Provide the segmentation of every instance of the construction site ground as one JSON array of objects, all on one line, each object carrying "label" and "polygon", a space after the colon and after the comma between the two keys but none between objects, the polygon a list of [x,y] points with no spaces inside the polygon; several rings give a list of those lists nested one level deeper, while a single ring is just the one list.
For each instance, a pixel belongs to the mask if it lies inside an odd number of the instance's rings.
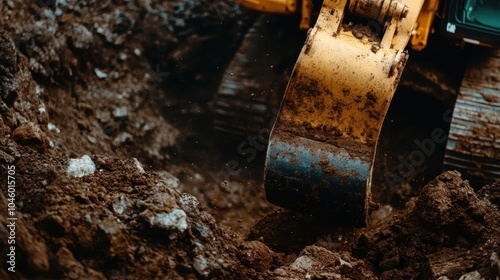
[{"label": "construction site ground", "polygon": [[[410,59],[384,125],[374,172],[374,197],[380,204],[366,228],[356,228],[309,215],[292,212],[269,204],[265,198],[263,179],[266,139],[253,135],[237,140],[217,136],[212,127],[214,96],[224,71],[257,15],[242,9],[229,0],[212,1],[204,0],[149,1],[131,0],[38,0],[23,1],[5,0],[0,2],[0,91],[0,260],[2,264],[0,279],[498,279],[500,272],[500,183],[485,185],[469,183],[456,171],[441,172],[445,144],[438,144],[423,164],[408,169],[404,162],[418,147],[414,141],[429,138],[433,129],[449,129],[448,115],[453,106],[465,65],[459,61],[468,51],[432,35],[428,49],[421,53],[410,52]],[[251,154],[238,154],[240,144],[252,150]]]}]

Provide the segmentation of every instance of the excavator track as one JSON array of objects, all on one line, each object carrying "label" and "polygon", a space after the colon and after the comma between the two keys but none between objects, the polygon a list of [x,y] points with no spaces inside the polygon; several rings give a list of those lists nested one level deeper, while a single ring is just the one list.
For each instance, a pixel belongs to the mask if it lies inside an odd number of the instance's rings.
[{"label": "excavator track", "polygon": [[262,15],[256,21],[245,36],[241,45],[225,72],[215,97],[214,124],[214,129],[223,135],[240,136],[255,135],[262,129],[271,129],[272,121],[277,114],[278,108],[290,74],[297,56],[304,41],[305,35],[296,29],[291,18],[274,17],[269,15]]},{"label": "excavator track", "polygon": [[480,51],[474,52],[470,61],[470,66],[465,73],[454,110],[447,145],[447,150],[445,155],[444,168],[461,172],[464,178],[468,179],[473,183],[491,183],[500,179],[500,50],[481,49]]}]

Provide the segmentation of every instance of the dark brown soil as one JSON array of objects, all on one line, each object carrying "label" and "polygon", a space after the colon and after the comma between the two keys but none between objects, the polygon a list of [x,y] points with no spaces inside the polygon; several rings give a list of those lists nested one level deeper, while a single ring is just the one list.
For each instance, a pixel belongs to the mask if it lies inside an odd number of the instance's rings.
[{"label": "dark brown soil", "polygon": [[[375,212],[367,228],[358,229],[278,208],[266,202],[262,182],[264,143],[247,138],[258,154],[252,159],[233,152],[233,145],[219,145],[210,127],[211,101],[223,71],[255,16],[228,0],[214,1],[197,0],[157,1],[120,0],[100,1],[4,1],[0,2],[0,80],[0,179],[3,187],[0,193],[0,279],[496,279],[500,274],[500,184],[472,187],[454,171],[439,174],[439,151],[403,181],[388,188],[384,183],[384,172],[394,170],[396,155],[405,155],[413,150],[404,145],[430,129],[446,125],[436,121],[449,106],[455,89],[439,74],[435,81],[425,80],[428,60],[418,55],[424,66],[410,64],[411,73],[420,73],[418,84],[406,78],[389,114],[385,133],[400,144],[392,148],[390,142],[381,142],[381,148],[388,148],[377,161],[376,196],[383,206]],[[415,112],[422,105],[432,112],[416,118],[403,105],[412,100]]]}]

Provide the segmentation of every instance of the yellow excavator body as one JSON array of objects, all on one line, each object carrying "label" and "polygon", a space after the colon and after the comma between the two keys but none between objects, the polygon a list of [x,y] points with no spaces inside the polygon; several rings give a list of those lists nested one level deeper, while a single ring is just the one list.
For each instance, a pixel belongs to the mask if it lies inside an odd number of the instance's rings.
[{"label": "yellow excavator body", "polygon": [[[264,12],[282,14],[293,14],[300,11],[302,19],[300,25],[300,29],[309,29],[310,25],[312,9],[312,0],[305,0],[301,1],[297,0],[235,0],[238,4],[249,9]],[[426,0],[418,16],[416,27],[413,31],[411,42],[412,49],[420,51],[425,48],[430,33],[434,17],[439,5],[439,0]],[[374,2],[385,2],[386,6],[392,1],[371,1]],[[369,12],[371,10],[364,10]],[[353,1],[355,4],[357,1]],[[351,5],[352,8],[355,5]]]},{"label": "yellow excavator body", "polygon": [[235,1],[240,5],[253,10],[272,13],[287,14],[292,14],[298,11],[297,4],[298,6],[298,0],[239,0]]},{"label": "yellow excavator body", "polygon": [[302,0],[300,5],[299,0],[236,0],[236,3],[240,4],[240,5],[253,10],[272,13],[283,14],[293,14],[301,10],[301,16],[300,29],[306,30],[310,28],[311,15],[312,9],[312,0]]},{"label": "yellow excavator body", "polygon": [[422,8],[418,17],[416,27],[412,35],[411,40],[411,46],[413,50],[419,51],[423,50],[427,45],[428,38],[431,32],[434,18],[439,6],[439,0],[426,0]]}]

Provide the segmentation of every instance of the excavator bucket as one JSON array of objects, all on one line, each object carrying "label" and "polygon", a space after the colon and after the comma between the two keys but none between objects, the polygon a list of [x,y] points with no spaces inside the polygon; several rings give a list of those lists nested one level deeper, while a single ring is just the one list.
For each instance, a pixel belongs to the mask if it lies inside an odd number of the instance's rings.
[{"label": "excavator bucket", "polygon": [[[279,114],[270,136],[265,168],[265,184],[267,199],[276,205],[305,212],[310,212],[357,225],[365,225],[371,198],[371,177],[377,142],[384,119],[408,56],[405,49],[424,1],[392,1],[388,0],[370,1],[325,0],[315,26],[311,29],[296,64],[282,101]],[[344,19],[347,13],[359,22],[351,23]]]}]

